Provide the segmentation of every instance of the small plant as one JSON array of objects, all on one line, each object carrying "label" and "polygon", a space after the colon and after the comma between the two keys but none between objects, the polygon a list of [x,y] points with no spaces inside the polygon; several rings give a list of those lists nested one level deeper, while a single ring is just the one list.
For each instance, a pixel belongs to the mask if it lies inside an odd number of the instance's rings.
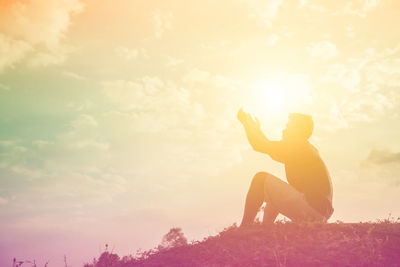
[{"label": "small plant", "polygon": [[169,232],[162,238],[162,242],[161,243],[158,247],[159,250],[167,249],[171,248],[176,247],[187,245],[187,240],[183,233],[181,228],[171,228]]}]

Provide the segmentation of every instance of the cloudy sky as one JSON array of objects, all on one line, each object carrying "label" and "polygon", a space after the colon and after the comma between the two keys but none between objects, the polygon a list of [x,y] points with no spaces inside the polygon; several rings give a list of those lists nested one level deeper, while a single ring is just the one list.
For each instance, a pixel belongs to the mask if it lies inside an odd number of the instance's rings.
[{"label": "cloudy sky", "polygon": [[240,220],[246,193],[252,177],[257,171],[269,171],[285,180],[284,166],[272,161],[269,157],[252,151],[236,118],[236,113],[240,106],[259,116],[267,137],[279,140],[289,112],[304,112],[313,115],[316,126],[311,142],[319,148],[332,176],[335,212],[330,221],[359,222],[400,216],[400,141],[400,101],[400,31],[395,30],[400,21],[400,2],[392,0],[315,1],[299,0],[219,0],[191,1],[183,0],[119,1],[69,0],[7,0],[0,3],[0,265],[9,264],[14,256],[21,260],[36,260],[41,264],[48,260],[52,266],[59,266],[65,256],[76,267],[98,255],[106,243],[122,256],[155,246],[171,227],[179,226],[190,240],[199,240]]}]

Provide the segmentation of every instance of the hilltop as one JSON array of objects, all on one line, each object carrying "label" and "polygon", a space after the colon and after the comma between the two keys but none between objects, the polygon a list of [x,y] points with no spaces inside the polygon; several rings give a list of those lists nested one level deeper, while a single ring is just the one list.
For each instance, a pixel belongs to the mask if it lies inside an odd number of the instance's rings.
[{"label": "hilltop", "polygon": [[290,222],[278,222],[270,227],[266,228],[258,224],[245,229],[238,228],[235,224],[226,228],[217,235],[205,238],[201,241],[187,242],[180,228],[172,228],[169,233],[165,235],[160,245],[153,249],[133,255],[125,256],[121,258],[117,255],[107,251],[103,252],[99,258],[92,263],[84,266],[89,267],[122,267],[145,266],[400,266],[400,224],[399,219],[395,222],[386,220],[376,222],[358,223],[348,223],[338,222],[326,224],[316,223],[309,223],[297,224]]}]

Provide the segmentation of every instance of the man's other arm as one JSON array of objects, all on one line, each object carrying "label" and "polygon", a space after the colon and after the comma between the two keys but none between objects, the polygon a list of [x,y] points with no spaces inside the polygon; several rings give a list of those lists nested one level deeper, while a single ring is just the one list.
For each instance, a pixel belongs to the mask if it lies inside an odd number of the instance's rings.
[{"label": "man's other arm", "polygon": [[246,123],[248,124],[243,124],[244,129],[246,134],[246,136],[250,144],[255,151],[268,154],[268,148],[271,141],[264,135],[260,128],[256,127],[258,126],[251,123]]},{"label": "man's other arm", "polygon": [[243,113],[245,114],[240,114],[240,110],[238,114],[238,118],[242,123],[248,140],[253,149],[257,152],[268,154],[272,159],[280,162],[284,162],[286,152],[282,142],[278,141],[272,141],[267,138],[262,131],[258,119],[254,120],[249,114]]}]

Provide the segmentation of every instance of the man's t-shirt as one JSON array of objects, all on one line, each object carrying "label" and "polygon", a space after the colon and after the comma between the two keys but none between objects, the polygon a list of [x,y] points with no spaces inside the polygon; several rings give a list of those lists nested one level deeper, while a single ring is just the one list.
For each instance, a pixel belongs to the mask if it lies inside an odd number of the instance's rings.
[{"label": "man's t-shirt", "polygon": [[333,212],[332,201],[332,184],[330,176],[325,164],[320,156],[318,151],[312,144],[307,141],[285,141],[270,141],[267,152],[271,158],[285,164],[285,170],[288,183],[300,192],[304,193],[305,196],[310,205],[321,214],[329,218]]}]

